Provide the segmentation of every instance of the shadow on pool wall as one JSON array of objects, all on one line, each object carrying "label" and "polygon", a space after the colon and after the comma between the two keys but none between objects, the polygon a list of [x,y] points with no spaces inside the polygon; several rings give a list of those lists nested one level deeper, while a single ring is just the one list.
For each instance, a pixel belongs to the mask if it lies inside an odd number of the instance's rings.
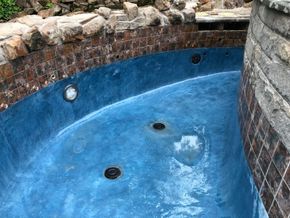
[{"label": "shadow on pool wall", "polygon": [[[3,188],[8,183],[15,171],[19,167],[28,163],[30,158],[41,149],[43,143],[62,129],[86,115],[107,105],[111,104],[129,97],[137,95],[161,86],[183,80],[189,78],[220,72],[240,70],[242,64],[243,54],[243,48],[218,48],[214,49],[189,49],[171,52],[165,52],[157,54],[140,57],[118,62],[89,70],[83,73],[79,73],[67,79],[58,82],[24,99],[6,110],[0,114],[0,121],[1,147],[1,185]],[[79,97],[73,102],[66,102],[63,98],[63,94],[64,88],[69,84],[76,84],[79,91]],[[201,61],[197,64],[192,64],[192,56],[195,54],[201,54]]]}]

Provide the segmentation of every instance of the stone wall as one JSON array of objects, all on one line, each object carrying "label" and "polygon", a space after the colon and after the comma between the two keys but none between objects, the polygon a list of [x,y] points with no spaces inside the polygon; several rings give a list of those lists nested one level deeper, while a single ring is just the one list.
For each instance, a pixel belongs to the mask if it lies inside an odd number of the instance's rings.
[{"label": "stone wall", "polygon": [[178,8],[183,7],[187,4],[191,5],[191,9],[193,9],[196,11],[210,11],[216,8],[222,8],[231,9],[244,6],[244,0],[125,0],[62,0],[16,0],[16,4],[23,10],[18,15],[26,15],[37,14],[43,17],[62,15],[68,14],[72,12],[81,12],[79,11],[91,12],[97,10],[101,7],[106,7],[112,9],[123,9],[123,3],[128,2],[137,4],[138,6],[142,6],[155,5],[156,7],[161,6],[164,11],[169,9],[171,5],[172,6],[176,6]]},{"label": "stone wall", "polygon": [[244,145],[244,149],[258,190],[260,194],[266,209],[270,217],[289,217],[290,213],[290,139],[290,49],[290,18],[288,8],[274,1],[265,1],[254,0],[248,33],[244,58],[244,67],[240,90],[239,109],[241,128]]}]

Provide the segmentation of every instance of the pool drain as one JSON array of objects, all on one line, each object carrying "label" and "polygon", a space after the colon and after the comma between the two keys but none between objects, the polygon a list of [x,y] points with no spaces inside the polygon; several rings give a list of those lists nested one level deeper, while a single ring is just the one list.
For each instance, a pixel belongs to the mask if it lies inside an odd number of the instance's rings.
[{"label": "pool drain", "polygon": [[194,64],[198,64],[201,60],[201,55],[199,54],[194,54],[192,57],[192,63]]},{"label": "pool drain", "polygon": [[113,180],[116,179],[121,176],[121,172],[120,168],[116,167],[109,167],[105,170],[104,175],[107,179]]},{"label": "pool drain", "polygon": [[166,128],[165,124],[158,122],[156,123],[155,123],[151,126],[156,130],[162,130]]}]

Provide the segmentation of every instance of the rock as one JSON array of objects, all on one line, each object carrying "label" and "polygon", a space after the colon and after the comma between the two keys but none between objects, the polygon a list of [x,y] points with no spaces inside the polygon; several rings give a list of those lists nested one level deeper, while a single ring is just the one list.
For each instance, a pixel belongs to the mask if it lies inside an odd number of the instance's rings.
[{"label": "rock", "polygon": [[184,21],[184,17],[182,13],[179,11],[175,9],[170,9],[170,10],[165,12],[165,14],[168,18],[170,23],[173,25],[180,24]]},{"label": "rock", "polygon": [[69,22],[62,22],[62,20],[58,20],[57,23],[57,27],[60,34],[60,36],[63,42],[72,42],[78,40],[82,40],[83,38],[83,30],[81,24],[72,20]]},{"label": "rock", "polygon": [[35,15],[28,15],[18,18],[15,19],[15,22],[18,22],[26,25],[31,27],[34,26],[41,26],[44,22],[45,21],[41,16]]},{"label": "rock", "polygon": [[131,21],[120,21],[116,23],[116,28],[115,26],[116,31],[130,30],[138,29],[138,28],[146,26],[146,20],[144,16],[140,16]]},{"label": "rock", "polygon": [[29,0],[31,5],[36,12],[38,12],[43,9],[45,8],[40,4],[39,0]]},{"label": "rock", "polygon": [[60,6],[56,5],[55,4],[52,8],[39,11],[38,14],[40,16],[44,18],[47,18],[48,17],[57,15],[61,13],[62,9]]},{"label": "rock", "polygon": [[182,11],[184,18],[184,23],[191,23],[195,22],[195,11],[194,9],[190,9],[186,8],[182,10]]},{"label": "rock", "polygon": [[170,6],[170,5],[169,1],[165,0],[155,0],[155,3],[154,4],[156,8],[160,11],[164,11],[169,10]]},{"label": "rock", "polygon": [[30,27],[24,24],[18,23],[9,22],[5,23],[0,23],[0,36],[8,36],[21,35],[26,31],[30,29]]},{"label": "rock", "polygon": [[111,13],[111,9],[106,7],[100,7],[99,9],[95,10],[96,12],[97,13],[102,16],[106,19],[108,19]]},{"label": "rock", "polygon": [[25,11],[23,12],[27,14],[25,15],[31,15],[35,13],[35,10],[32,8],[26,8],[22,11]]},{"label": "rock", "polygon": [[183,10],[185,8],[186,4],[185,0],[174,0],[173,2],[173,6],[179,10]]},{"label": "rock", "polygon": [[115,15],[111,15],[109,18],[109,19],[106,23],[104,28],[106,33],[109,34],[111,34],[115,32],[115,30],[117,23],[117,19]]},{"label": "rock", "polygon": [[33,51],[42,49],[45,45],[46,44],[44,39],[43,38],[41,34],[36,27],[32,27],[31,29],[23,34],[22,37],[23,42],[26,44],[30,51]]},{"label": "rock", "polygon": [[[57,17],[50,17],[52,18],[47,18],[45,23],[41,26],[40,25],[39,30],[41,34],[45,40],[48,45],[55,45],[61,43],[60,34],[57,28],[56,21],[58,19],[55,19]],[[53,18],[55,18],[54,19],[50,19]]]},{"label": "rock", "polygon": [[30,8],[31,6],[30,2],[27,0],[16,0],[15,2],[17,6],[21,7],[22,8]]},{"label": "rock", "polygon": [[0,46],[2,47],[6,57],[7,57],[8,60],[13,60],[17,58],[22,56],[26,56],[28,53],[28,51],[25,45],[20,36],[14,36],[2,42],[0,42]]},{"label": "rock", "polygon": [[161,26],[165,26],[170,25],[170,23],[168,17],[162,13],[160,13],[161,21]]},{"label": "rock", "polygon": [[81,13],[83,14],[78,14],[70,16],[62,16],[60,21],[59,19],[59,22],[64,23],[76,22],[82,24],[82,25],[88,22],[97,17],[98,17],[98,15],[94,13]]},{"label": "rock", "polygon": [[209,3],[204,4],[199,7],[199,11],[203,12],[204,11],[209,11],[213,10],[213,6],[211,2],[207,2]]},{"label": "rock", "polygon": [[128,21],[129,19],[128,20],[128,15],[123,12],[125,11],[121,10],[113,10],[112,13],[112,15],[110,15],[115,17],[117,21]]},{"label": "rock", "polygon": [[123,8],[125,12],[128,16],[129,20],[131,20],[135,19],[138,15],[138,8],[137,4],[132,3],[128,2],[124,2],[123,4]]},{"label": "rock", "polygon": [[252,1],[248,2],[245,2],[243,6],[245,8],[251,8],[252,6]]},{"label": "rock", "polygon": [[207,3],[211,1],[209,0],[199,0],[199,3],[202,5]]},{"label": "rock", "polygon": [[103,28],[106,21],[105,20],[102,16],[97,16],[99,17],[95,18],[84,25],[83,26],[83,34],[86,36],[91,36],[96,34]]},{"label": "rock", "polygon": [[140,8],[141,13],[145,16],[146,21],[146,25],[151,26],[155,26],[160,25],[161,21],[161,16],[159,15],[159,11],[155,8],[151,6],[146,6],[148,7]]}]

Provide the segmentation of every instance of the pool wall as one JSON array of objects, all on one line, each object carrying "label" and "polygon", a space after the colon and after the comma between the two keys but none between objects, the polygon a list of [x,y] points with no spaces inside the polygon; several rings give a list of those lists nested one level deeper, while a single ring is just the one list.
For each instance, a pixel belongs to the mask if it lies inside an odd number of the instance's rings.
[{"label": "pool wall", "polygon": [[290,36],[289,7],[285,6],[283,2],[269,1],[261,1],[255,0],[253,4],[244,57],[244,67],[240,91],[239,105],[241,130],[244,143],[244,149],[258,189],[266,209],[270,217],[289,217],[290,213],[290,152],[290,88],[289,84],[290,78]]},{"label": "pool wall", "polygon": [[[48,142],[52,138],[62,130],[76,121],[93,112],[103,107],[159,87],[165,85],[191,78],[220,72],[237,71],[242,67],[243,48],[239,48],[191,49],[173,52],[166,52],[133,58],[128,60],[117,62],[97,68],[93,68],[89,70],[74,75],[68,78],[57,82],[27,97],[0,113],[0,142],[1,146],[0,153],[1,166],[0,171],[1,178],[0,185],[0,196],[7,185],[13,185],[15,178],[17,181],[17,170],[27,167],[34,159],[36,154],[40,152]],[[73,102],[66,102],[63,98],[63,91],[68,84],[76,84],[79,91],[79,97]],[[197,64],[192,64],[192,56],[195,54],[201,54],[201,61]]]},{"label": "pool wall", "polygon": [[0,66],[0,111],[6,109],[9,105],[13,104],[24,97],[33,93],[57,81],[73,75],[78,72],[86,71],[94,67],[99,66],[117,61],[148,54],[165,51],[189,48],[214,47],[239,47],[244,46],[246,38],[247,25],[237,26],[241,29],[232,28],[234,25],[229,26],[225,25],[226,29],[223,29],[223,23],[218,22],[217,24],[211,23],[205,25],[196,23],[176,25],[149,27],[133,30],[128,30],[111,34],[102,33],[95,36],[89,37],[81,41],[72,42],[51,46],[47,46],[40,50],[31,52],[22,57],[17,58],[1,65]]}]

